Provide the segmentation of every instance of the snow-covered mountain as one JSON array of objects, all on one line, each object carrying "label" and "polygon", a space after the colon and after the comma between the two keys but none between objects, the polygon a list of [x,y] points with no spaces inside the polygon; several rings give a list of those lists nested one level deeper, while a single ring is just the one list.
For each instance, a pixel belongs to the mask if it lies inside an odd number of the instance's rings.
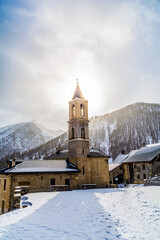
[{"label": "snow-covered mountain", "polygon": [[130,152],[132,149],[136,149],[140,147],[145,143],[146,144],[160,142],[160,104],[136,103],[123,108],[114,112],[106,114],[102,116],[94,117],[90,119],[90,133],[91,145],[104,151],[107,152],[114,158],[123,150],[126,152]]},{"label": "snow-covered mountain", "polygon": [[[152,143],[160,142],[160,104],[137,103],[128,106],[119,110],[100,116],[92,117],[90,120],[89,135],[90,133],[90,145],[99,149],[109,154],[114,158],[123,150],[129,153],[132,149],[136,149],[140,147],[145,143],[147,144]],[[60,146],[65,149],[67,148],[67,132],[66,132],[55,138],[51,140],[46,143],[43,136],[43,141],[41,146],[37,140],[36,131],[35,132],[35,136],[30,138],[32,142],[31,146],[30,151],[24,151],[24,149],[29,149],[22,145],[23,141],[29,142],[28,136],[26,133],[24,137],[19,137],[18,143],[20,144],[23,151],[23,155],[19,153],[16,154],[17,157],[38,159],[45,158],[55,152],[55,149]],[[8,155],[5,157],[15,157],[14,148],[11,152],[12,147],[15,143],[14,138],[9,137],[8,140],[10,143],[9,149],[5,148]],[[33,141],[37,142],[36,148],[33,149],[34,144]],[[0,137],[2,132],[0,128]],[[13,131],[8,129],[9,133]],[[0,150],[1,148],[1,141],[0,143]],[[3,136],[6,134],[3,132]]]},{"label": "snow-covered mountain", "polygon": [[62,131],[52,131],[35,122],[31,122],[25,123],[27,122],[23,122],[21,123],[15,124],[0,128],[0,159],[4,159],[8,156],[10,156],[14,155],[15,157],[18,155],[35,148],[45,143],[54,138],[60,134],[64,132]]}]

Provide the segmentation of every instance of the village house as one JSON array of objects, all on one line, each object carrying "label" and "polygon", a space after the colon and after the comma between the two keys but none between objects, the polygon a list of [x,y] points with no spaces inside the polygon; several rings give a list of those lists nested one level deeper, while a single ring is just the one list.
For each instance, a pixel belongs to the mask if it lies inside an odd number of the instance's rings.
[{"label": "village house", "polygon": [[157,174],[160,174],[160,143],[155,143],[157,144],[152,144],[146,145],[137,150],[133,150],[128,154],[121,154],[114,160],[112,164],[109,165],[109,169],[110,183],[112,184],[127,183],[141,184],[145,182],[145,180]]},{"label": "village house", "polygon": [[155,143],[157,144],[151,144],[144,146],[137,151],[131,156],[126,159],[123,163],[124,175],[124,181],[128,183],[132,183],[137,184],[144,183],[145,180],[157,174],[160,174],[160,143]]},{"label": "village house", "polygon": [[44,160],[8,160],[8,167],[0,170],[0,213],[4,213],[19,207],[21,194],[28,192],[55,191],[60,190],[86,189],[87,188],[105,188],[109,183],[109,178],[108,157],[105,153],[93,148],[90,149],[89,138],[88,102],[88,101],[84,98],[77,81],[77,85],[71,101],[69,103],[68,139],[68,150],[63,150],[59,149],[56,153]]}]

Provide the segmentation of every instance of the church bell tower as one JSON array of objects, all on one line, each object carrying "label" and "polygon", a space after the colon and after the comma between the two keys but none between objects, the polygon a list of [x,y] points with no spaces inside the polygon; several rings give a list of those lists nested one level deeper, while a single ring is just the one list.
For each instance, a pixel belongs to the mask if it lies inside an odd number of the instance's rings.
[{"label": "church bell tower", "polygon": [[69,156],[70,158],[77,157],[87,157],[89,154],[89,130],[88,109],[88,101],[84,99],[83,95],[79,86],[79,84],[77,80],[77,85],[71,101],[69,101],[69,111],[68,132],[68,142]]}]

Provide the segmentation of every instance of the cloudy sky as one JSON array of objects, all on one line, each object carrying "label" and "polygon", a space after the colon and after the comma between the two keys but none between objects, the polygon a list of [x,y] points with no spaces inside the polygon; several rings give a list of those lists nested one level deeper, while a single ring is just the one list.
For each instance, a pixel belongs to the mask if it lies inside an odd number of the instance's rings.
[{"label": "cloudy sky", "polygon": [[100,115],[136,102],[160,103],[160,1],[156,0],[85,0],[13,0],[0,0],[0,127],[10,124],[25,121],[36,120],[50,129],[67,129],[68,109],[68,102],[72,97],[76,84],[76,78],[78,78],[81,89],[85,98],[89,100],[89,116]]}]

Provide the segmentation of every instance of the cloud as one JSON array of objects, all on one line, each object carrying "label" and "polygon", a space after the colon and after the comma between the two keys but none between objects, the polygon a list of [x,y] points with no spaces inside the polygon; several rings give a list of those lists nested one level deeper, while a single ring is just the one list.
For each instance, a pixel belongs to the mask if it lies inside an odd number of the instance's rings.
[{"label": "cloud", "polygon": [[[7,112],[14,112],[17,117],[17,122],[23,119],[34,119],[53,129],[62,128],[67,128],[68,109],[67,105],[72,96],[75,86],[75,79],[79,78],[82,91],[84,95],[89,101],[89,110],[90,116],[107,113],[111,109],[116,109],[134,102],[140,101],[159,102],[158,94],[148,94],[151,86],[154,93],[159,86],[159,54],[160,48],[159,44],[160,28],[160,5],[158,1],[117,1],[53,1],[49,0],[33,1],[28,1],[17,1],[7,4],[3,4],[1,9],[0,30],[2,33],[0,39],[0,70],[1,74],[0,83],[0,108],[6,111],[6,119],[4,116],[2,125],[10,123],[12,118],[8,120]],[[145,91],[143,85],[147,88]]]}]

